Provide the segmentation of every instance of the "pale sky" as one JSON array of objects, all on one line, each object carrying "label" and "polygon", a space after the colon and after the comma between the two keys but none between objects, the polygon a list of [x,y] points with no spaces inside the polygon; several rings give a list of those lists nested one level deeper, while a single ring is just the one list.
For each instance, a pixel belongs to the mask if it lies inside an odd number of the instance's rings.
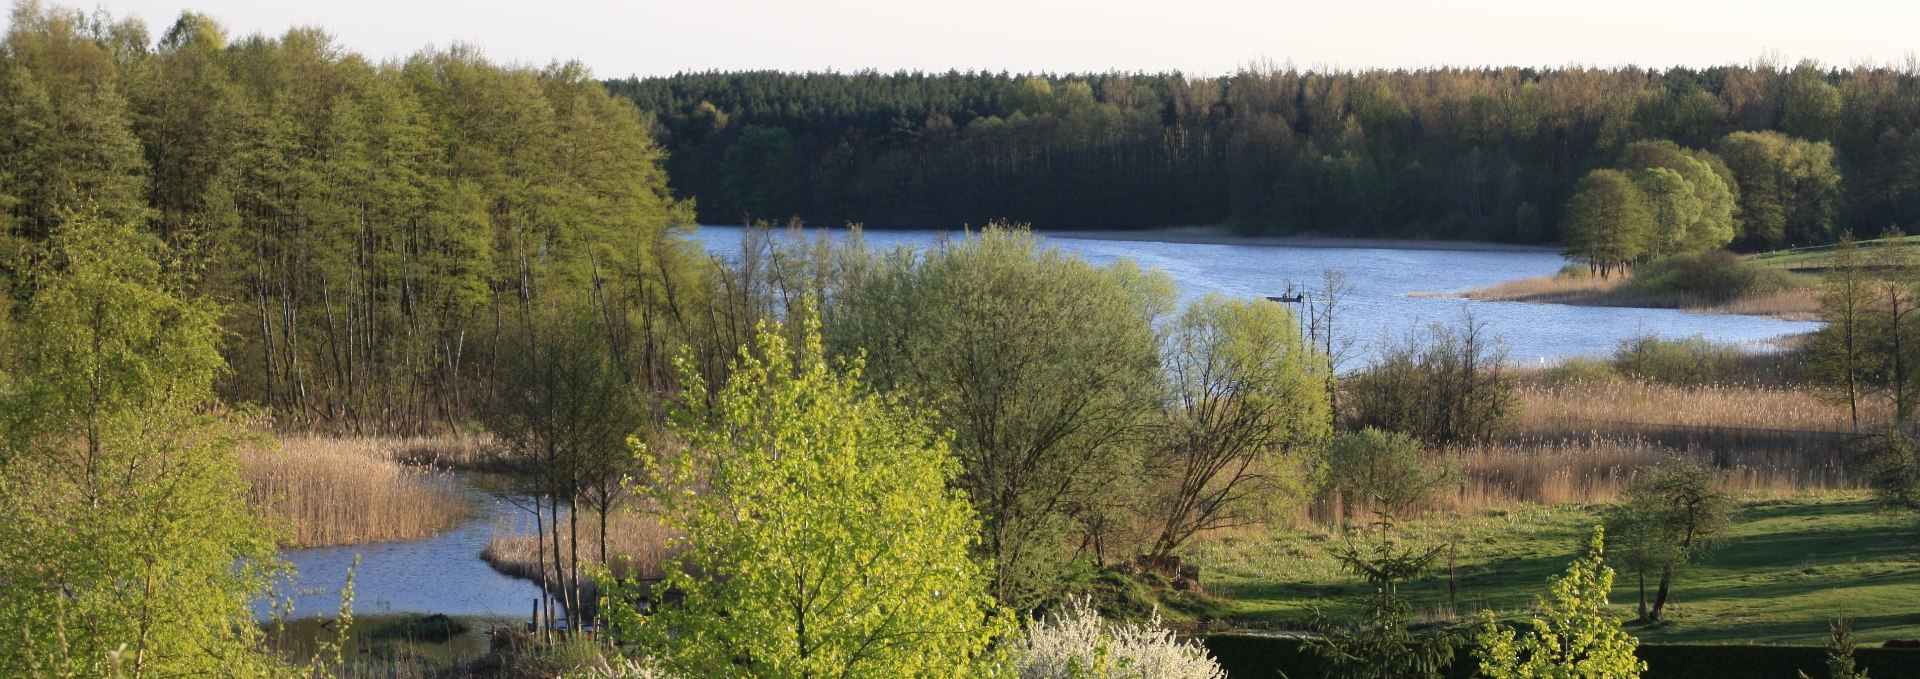
[{"label": "pale sky", "polygon": [[1749,62],[1770,49],[1790,60],[1812,57],[1830,65],[1903,62],[1920,47],[1920,1],[1698,0],[1402,0],[1388,1],[1078,0],[643,0],[627,2],[580,0],[425,2],[406,0],[68,0],[45,1],[145,19],[155,37],[185,8],[211,14],[235,37],[257,31],[277,35],[293,25],[320,25],[345,47],[378,60],[460,41],[475,45],[496,61],[543,65],[556,59],[579,59],[601,77],[665,75],[684,70],[986,70],[1071,72],[1180,70],[1192,75],[1222,75],[1254,61],[1343,68],[1506,65],[1699,66]]}]

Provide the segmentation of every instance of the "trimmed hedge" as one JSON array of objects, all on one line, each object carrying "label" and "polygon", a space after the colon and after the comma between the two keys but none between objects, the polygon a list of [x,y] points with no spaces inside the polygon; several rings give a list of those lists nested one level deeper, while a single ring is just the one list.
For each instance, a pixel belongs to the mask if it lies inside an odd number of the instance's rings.
[{"label": "trimmed hedge", "polygon": [[[1641,644],[1638,655],[1649,664],[1642,679],[1796,679],[1801,669],[1816,677],[1824,677],[1825,648],[1817,646],[1674,644]],[[1320,679],[1327,677],[1325,664],[1312,654],[1304,651],[1301,639],[1229,634],[1204,637],[1203,642],[1232,679]],[[1875,679],[1920,679],[1920,650],[1890,649],[1863,647],[1855,651],[1856,662]],[[1462,651],[1449,675],[1449,679],[1471,679],[1476,666],[1468,652]]]}]

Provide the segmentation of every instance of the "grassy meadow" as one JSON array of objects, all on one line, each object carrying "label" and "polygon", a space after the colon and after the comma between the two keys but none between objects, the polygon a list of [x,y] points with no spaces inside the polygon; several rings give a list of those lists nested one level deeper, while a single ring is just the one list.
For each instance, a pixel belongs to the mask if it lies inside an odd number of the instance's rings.
[{"label": "grassy meadow", "polygon": [[[1746,261],[1779,269],[1803,272],[1815,272],[1824,271],[1832,267],[1831,261],[1838,246],[1830,244],[1772,251],[1749,256]],[[1857,241],[1863,255],[1869,255],[1879,248],[1901,248],[1911,250],[1920,247],[1920,235]]]},{"label": "grassy meadow", "polygon": [[[1669,620],[1631,630],[1639,639],[1656,642],[1739,642],[1817,644],[1826,638],[1828,617],[1843,614],[1853,617],[1856,633],[1863,643],[1920,636],[1920,559],[1916,559],[1914,522],[1879,510],[1863,492],[1807,492],[1787,500],[1763,499],[1746,501],[1728,543],[1677,576],[1669,606]],[[1402,587],[1419,602],[1427,619],[1443,619],[1487,607],[1513,617],[1543,592],[1548,577],[1560,574],[1597,522],[1604,504],[1569,503],[1459,512],[1441,511],[1396,529],[1412,544],[1455,545],[1451,579],[1443,555],[1438,570]],[[1342,570],[1332,555],[1348,537],[1341,530],[1323,525],[1225,535],[1196,546],[1192,559],[1203,567],[1210,591],[1223,601],[1222,615],[1238,626],[1296,627],[1320,611],[1335,617],[1355,613],[1365,586]],[[1631,619],[1637,595],[1631,573],[1618,574],[1611,600],[1615,613]],[[1457,589],[1450,606],[1449,582]]]}]

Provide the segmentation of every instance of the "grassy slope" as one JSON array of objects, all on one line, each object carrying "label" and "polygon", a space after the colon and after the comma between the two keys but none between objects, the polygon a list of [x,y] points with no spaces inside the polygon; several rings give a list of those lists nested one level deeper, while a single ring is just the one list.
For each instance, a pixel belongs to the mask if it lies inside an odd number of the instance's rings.
[{"label": "grassy slope", "polygon": [[[1789,270],[1813,272],[1823,270],[1827,267],[1835,245],[1823,245],[1768,252],[1749,256],[1748,260],[1755,263]],[[1898,238],[1866,240],[1857,242],[1863,249],[1867,249],[1894,245],[1910,248],[1920,247],[1920,236],[1908,236]]]},{"label": "grassy slope", "polygon": [[[1698,641],[1820,644],[1825,639],[1828,617],[1843,613],[1853,617],[1861,643],[1920,636],[1920,560],[1916,560],[1913,524],[1909,519],[1881,512],[1863,495],[1808,495],[1797,501],[1749,504],[1731,541],[1680,576],[1669,604],[1670,620],[1655,628],[1635,629],[1635,635],[1652,642]],[[1432,543],[1457,538],[1458,602],[1463,613],[1487,607],[1512,613],[1544,591],[1546,578],[1562,571],[1599,515],[1600,505],[1564,505],[1420,522],[1406,527],[1407,534]],[[1244,623],[1289,626],[1310,617],[1316,607],[1332,616],[1348,615],[1365,587],[1341,571],[1328,553],[1343,539],[1315,528],[1247,538],[1215,540],[1196,547],[1195,561],[1202,565],[1209,590],[1228,599],[1231,618]],[[1404,588],[1428,611],[1446,603],[1445,556],[1437,574]],[[1618,612],[1631,617],[1636,596],[1631,575],[1620,574],[1612,599]]]}]

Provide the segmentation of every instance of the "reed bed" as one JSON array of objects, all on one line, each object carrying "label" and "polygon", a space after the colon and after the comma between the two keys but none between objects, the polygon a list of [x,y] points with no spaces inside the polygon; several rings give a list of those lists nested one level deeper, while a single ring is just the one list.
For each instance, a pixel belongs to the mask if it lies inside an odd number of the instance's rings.
[{"label": "reed bed", "polygon": [[249,446],[242,453],[245,475],[251,485],[250,502],[258,513],[286,527],[284,547],[313,547],[421,539],[459,525],[471,514],[455,477],[441,468],[417,462],[431,451],[448,451],[445,455],[456,455],[468,443],[455,439],[341,438],[294,436],[283,438],[279,447]]},{"label": "reed bed", "polygon": [[[1811,442],[1831,443],[1836,435],[1852,435],[1855,427],[1845,405],[1824,400],[1806,391],[1774,386],[1725,385],[1689,387],[1623,380],[1605,382],[1568,385],[1527,384],[1518,390],[1521,414],[1515,423],[1519,436],[1560,438],[1625,430],[1631,433],[1640,433],[1637,428],[1682,428],[1705,433],[1715,430],[1747,430],[1787,437],[1802,435]],[[1861,431],[1871,431],[1890,414],[1884,406],[1863,403]]]},{"label": "reed bed", "polygon": [[1504,443],[1463,448],[1449,455],[1461,471],[1465,483],[1449,508],[1463,510],[1506,507],[1518,503],[1550,504],[1611,501],[1635,482],[1648,466],[1674,455],[1696,458],[1720,471],[1719,482],[1724,490],[1770,498],[1785,497],[1804,490],[1841,490],[1859,487],[1843,450],[1832,450],[1822,454],[1809,451],[1775,450],[1713,451],[1696,448],[1679,450],[1659,442],[1636,438],[1620,439],[1597,437],[1588,440],[1522,444]]},{"label": "reed bed", "polygon": [[1643,293],[1632,288],[1629,276],[1615,276],[1603,279],[1595,276],[1565,276],[1556,274],[1509,281],[1460,293],[1461,297],[1477,300],[1577,305],[1652,308],[1672,308],[1695,312],[1766,316],[1787,320],[1804,321],[1819,320],[1818,290],[1806,287],[1797,287],[1745,296],[1728,302],[1715,302],[1687,295]]},{"label": "reed bed", "polygon": [[[608,517],[606,549],[609,573],[620,579],[656,580],[664,576],[664,565],[670,557],[669,542],[674,535],[651,515],[632,511],[615,511]],[[503,574],[536,582],[548,591],[557,593],[562,589],[554,570],[553,536],[537,533],[530,517],[498,522],[481,556],[490,566]],[[584,511],[580,516],[578,552],[583,573],[602,565],[599,559],[599,517]],[[560,517],[559,547],[563,554],[572,554],[574,545],[568,530],[568,512],[563,510]],[[588,580],[582,583],[581,600],[590,602],[598,600],[597,586]],[[547,546],[546,571],[542,572],[540,546],[543,542]],[[551,531],[554,526],[542,526]]]}]

